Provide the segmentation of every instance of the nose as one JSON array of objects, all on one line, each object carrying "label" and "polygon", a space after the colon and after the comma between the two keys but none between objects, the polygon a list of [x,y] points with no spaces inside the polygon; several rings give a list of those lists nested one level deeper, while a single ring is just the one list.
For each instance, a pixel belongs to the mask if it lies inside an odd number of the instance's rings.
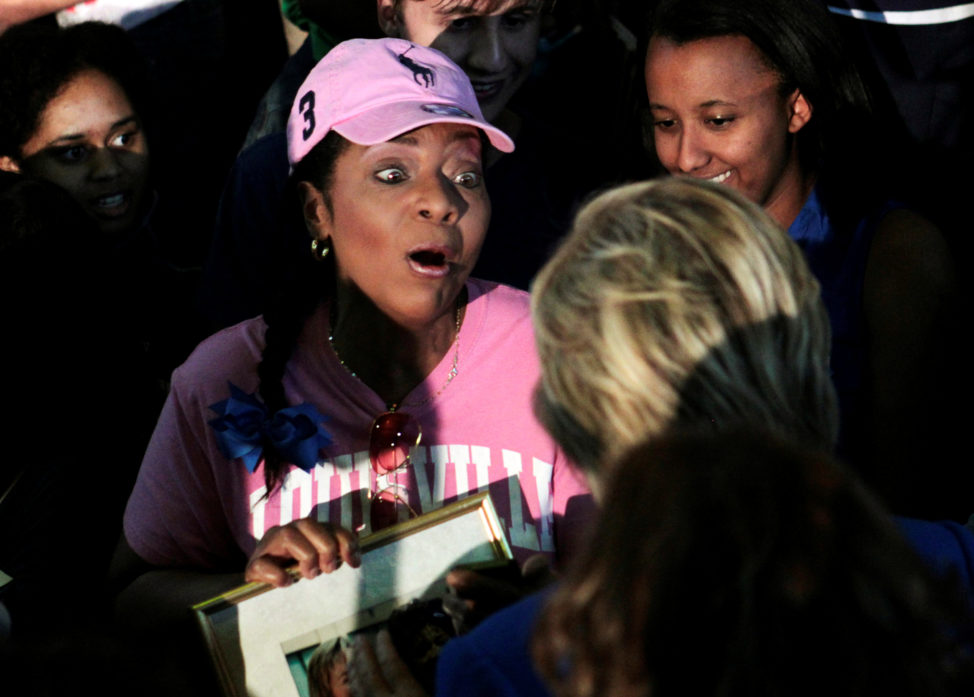
[{"label": "nose", "polygon": [[92,179],[99,181],[108,181],[119,177],[123,170],[116,153],[111,148],[103,147],[96,150],[91,159],[90,175]]},{"label": "nose", "polygon": [[482,19],[472,37],[467,62],[468,66],[480,72],[489,74],[502,72],[506,66],[507,57],[500,25],[500,16],[490,16]]},{"label": "nose", "polygon": [[464,203],[462,198],[451,181],[440,173],[429,178],[425,185],[419,188],[416,204],[417,215],[424,220],[438,224],[455,224],[463,212]]},{"label": "nose", "polygon": [[700,137],[691,128],[683,128],[679,136],[677,159],[677,166],[682,173],[690,173],[706,165],[709,160],[709,154]]}]

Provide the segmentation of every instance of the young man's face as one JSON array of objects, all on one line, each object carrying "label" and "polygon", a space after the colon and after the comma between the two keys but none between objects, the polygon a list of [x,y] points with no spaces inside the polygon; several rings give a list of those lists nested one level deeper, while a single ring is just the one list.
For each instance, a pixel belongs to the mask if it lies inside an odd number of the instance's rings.
[{"label": "young man's face", "polygon": [[387,34],[401,37],[440,50],[465,71],[471,81],[484,116],[489,121],[495,121],[514,94],[527,78],[536,57],[541,19],[539,0],[377,0],[380,23]]}]

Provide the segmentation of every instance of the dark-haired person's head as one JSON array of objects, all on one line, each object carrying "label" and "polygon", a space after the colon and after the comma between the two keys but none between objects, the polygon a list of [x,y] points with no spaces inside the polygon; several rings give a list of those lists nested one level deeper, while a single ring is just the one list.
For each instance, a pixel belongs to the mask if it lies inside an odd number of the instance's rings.
[{"label": "dark-haired person's head", "polygon": [[834,175],[858,138],[863,145],[872,115],[868,92],[823,4],[814,0],[660,0],[650,18],[645,74],[655,150],[662,166],[671,173],[709,179],[736,189],[767,209],[786,228],[804,200],[811,178],[826,171]]},{"label": "dark-haired person's head", "polygon": [[67,29],[29,24],[12,28],[0,38],[0,169],[46,180],[63,187],[106,234],[118,234],[139,226],[150,204],[149,155],[143,120],[147,106],[147,80],[143,61],[122,28],[100,23],[84,23]]},{"label": "dark-haired person's head", "polygon": [[484,117],[495,123],[514,95],[529,77],[537,55],[542,12],[546,6],[546,0],[376,0],[380,27],[387,35],[404,38],[440,50],[462,69],[470,79]]},{"label": "dark-haired person's head", "polygon": [[605,490],[605,504],[587,552],[578,558],[544,612],[535,632],[535,655],[559,697],[715,695],[876,696],[891,694],[930,697],[970,695],[969,636],[955,633],[966,615],[951,589],[935,581],[878,502],[849,471],[836,464],[827,453],[794,445],[759,429],[669,434],[635,447],[617,462]]}]

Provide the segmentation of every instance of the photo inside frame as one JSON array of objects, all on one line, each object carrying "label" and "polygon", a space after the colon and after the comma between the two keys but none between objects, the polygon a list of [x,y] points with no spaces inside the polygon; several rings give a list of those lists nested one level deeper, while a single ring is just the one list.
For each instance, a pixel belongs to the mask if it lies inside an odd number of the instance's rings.
[{"label": "photo inside frame", "polygon": [[363,565],[357,569],[344,566],[335,572],[275,589],[252,583],[194,607],[227,697],[327,697],[329,693],[311,689],[312,658],[318,647],[332,648],[346,636],[388,625],[397,649],[420,680],[431,682],[437,653],[452,631],[452,623],[435,603],[446,591],[445,577],[451,568],[462,566],[480,568],[512,565],[511,551],[488,494],[484,492],[362,539]]}]

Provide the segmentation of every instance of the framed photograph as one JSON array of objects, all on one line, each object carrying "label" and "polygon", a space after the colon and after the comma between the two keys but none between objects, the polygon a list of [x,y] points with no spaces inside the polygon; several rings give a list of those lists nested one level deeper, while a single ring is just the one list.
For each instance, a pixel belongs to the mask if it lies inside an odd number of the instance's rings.
[{"label": "framed photograph", "polygon": [[266,584],[247,584],[193,607],[227,697],[308,697],[308,666],[313,654],[334,647],[348,635],[386,622],[397,609],[396,618],[403,614],[402,608],[440,597],[446,590],[445,575],[456,566],[479,567],[511,563],[512,554],[488,494],[484,492],[360,539],[362,563],[358,570],[343,564],[336,572],[302,580],[295,569],[291,572],[299,581],[285,588],[274,588]]}]

